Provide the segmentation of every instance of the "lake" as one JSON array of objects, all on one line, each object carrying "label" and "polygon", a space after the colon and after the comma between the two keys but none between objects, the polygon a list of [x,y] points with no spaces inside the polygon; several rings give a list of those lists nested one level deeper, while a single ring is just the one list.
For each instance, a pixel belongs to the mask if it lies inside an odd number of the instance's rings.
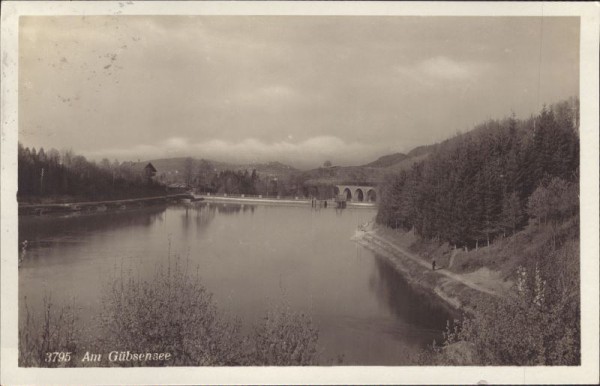
[{"label": "lake", "polygon": [[99,311],[102,290],[115,270],[128,269],[150,277],[159,263],[165,263],[169,251],[190,259],[191,263],[198,266],[203,283],[214,295],[220,309],[241,318],[246,327],[258,321],[270,304],[286,299],[295,309],[309,313],[319,330],[319,344],[323,351],[321,357],[325,365],[343,355],[343,365],[401,365],[409,363],[409,357],[435,340],[440,342],[441,332],[450,316],[434,301],[414,292],[387,261],[351,240],[358,226],[374,219],[376,212],[374,208],[343,209],[207,203],[203,202],[132,210],[67,216],[27,216],[19,218],[19,241],[28,240],[29,247],[19,272],[20,312],[23,316],[25,298],[30,308],[40,308],[44,294],[50,294],[54,303],[74,301],[81,308],[84,321]]}]

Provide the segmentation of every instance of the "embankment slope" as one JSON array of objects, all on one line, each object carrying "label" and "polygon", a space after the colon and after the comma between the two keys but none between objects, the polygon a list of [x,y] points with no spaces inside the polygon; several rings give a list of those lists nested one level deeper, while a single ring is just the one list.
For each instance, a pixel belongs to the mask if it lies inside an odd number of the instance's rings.
[{"label": "embankment slope", "polygon": [[400,233],[375,224],[370,224],[358,230],[354,238],[356,242],[390,261],[394,266],[413,286],[431,293],[437,296],[456,309],[469,312],[478,300],[488,297],[501,297],[508,296],[512,282],[504,278],[500,272],[483,267],[471,272],[460,273],[451,271],[449,265],[456,253],[450,253],[450,257],[444,260],[441,253],[436,259],[437,267],[432,271],[431,257],[426,257],[410,251],[410,246],[415,243],[414,237],[411,238],[409,233]]}]

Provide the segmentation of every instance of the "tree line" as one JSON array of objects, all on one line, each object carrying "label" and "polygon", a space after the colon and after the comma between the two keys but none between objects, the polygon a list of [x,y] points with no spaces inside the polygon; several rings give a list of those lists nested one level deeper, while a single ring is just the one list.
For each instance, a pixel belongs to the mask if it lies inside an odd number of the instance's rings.
[{"label": "tree line", "polygon": [[51,149],[47,152],[42,148],[38,149],[26,147],[18,143],[18,198],[19,202],[28,201],[39,201],[44,199],[61,200],[95,200],[120,199],[160,195],[166,193],[163,185],[148,178],[130,162],[119,163],[116,159],[112,164],[106,158],[98,164],[68,150],[61,152],[55,149]]},{"label": "tree line", "polygon": [[413,230],[422,237],[448,242],[458,247],[476,247],[482,243],[488,244],[498,237],[513,234],[524,226],[530,220],[555,223],[574,214],[578,209],[579,153],[579,101],[575,97],[543,109],[539,114],[524,120],[515,119],[514,113],[510,118],[485,122],[468,133],[459,135],[436,146],[426,160],[414,164],[411,169],[389,176],[380,187],[381,195],[377,217],[378,222],[394,228]]},{"label": "tree line", "polygon": [[163,173],[158,174],[158,179],[165,182],[172,181],[180,181],[199,192],[204,193],[258,195],[273,197],[274,196],[308,196],[310,193],[304,185],[304,179],[296,173],[286,176],[260,173],[255,169],[244,169],[238,170],[228,169],[218,171],[211,162],[203,159],[197,160],[189,157],[184,160],[182,173],[177,176],[168,176]]}]

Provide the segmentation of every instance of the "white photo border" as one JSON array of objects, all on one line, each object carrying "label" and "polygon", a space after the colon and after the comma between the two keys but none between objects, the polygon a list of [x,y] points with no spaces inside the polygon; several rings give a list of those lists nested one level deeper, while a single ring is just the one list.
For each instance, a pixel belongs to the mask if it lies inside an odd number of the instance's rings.
[{"label": "white photo border", "polygon": [[[599,131],[598,108],[599,60],[598,56],[600,8],[598,3],[498,2],[303,2],[292,2],[148,1],[92,1],[88,2],[40,1],[2,2],[1,25],[1,130],[0,173],[1,311],[1,330],[0,383],[5,384],[230,384],[238,383],[253,384],[400,384],[407,383],[450,384],[486,382],[491,383],[597,383],[599,379],[599,188]],[[441,16],[580,16],[580,47],[581,233],[581,321],[582,357],[581,366],[571,367],[427,367],[348,366],[340,367],[249,367],[83,368],[54,369],[36,368],[19,368],[17,364],[18,296],[18,271],[17,262],[18,246],[17,169],[18,111],[18,35],[19,17],[27,15],[306,15]]]}]

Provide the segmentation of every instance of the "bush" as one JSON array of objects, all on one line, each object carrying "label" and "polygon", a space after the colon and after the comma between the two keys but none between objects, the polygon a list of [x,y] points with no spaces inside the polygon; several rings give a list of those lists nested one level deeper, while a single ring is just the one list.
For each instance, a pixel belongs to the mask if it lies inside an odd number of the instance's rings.
[{"label": "bush", "polygon": [[448,324],[442,347],[433,346],[421,356],[421,364],[464,365],[517,365],[521,366],[544,365],[568,365],[572,366],[580,364],[579,325],[579,308],[570,296],[558,297],[547,289],[547,284],[536,267],[531,272],[520,266],[517,274],[516,295],[505,299],[479,302],[474,316],[455,323],[452,328]]},{"label": "bush", "polygon": [[311,319],[302,313],[294,312],[287,303],[281,303],[270,310],[256,329],[254,335],[251,340],[253,347],[251,364],[256,365],[282,366],[301,365],[317,365],[318,359],[317,343],[318,339],[318,331],[313,325]]},{"label": "bush", "polygon": [[[107,354],[112,351],[138,353],[171,353],[169,361],[107,361],[106,355],[102,355],[102,361],[89,363],[95,366],[201,366],[270,365],[287,366],[316,365],[319,360],[318,349],[318,330],[307,315],[293,310],[286,302],[271,307],[250,335],[243,335],[240,331],[241,322],[226,315],[219,310],[211,294],[202,284],[197,270],[191,271],[187,259],[184,263],[178,256],[171,262],[170,252],[166,266],[158,266],[150,280],[140,278],[129,271],[114,276],[107,286],[102,298],[100,314],[89,327],[90,335],[96,333],[101,335],[91,337],[92,343],[80,344],[78,337],[80,333],[77,316],[73,307],[57,307],[45,297],[42,323],[37,323],[37,318],[27,309],[26,318],[19,332],[19,366],[53,367],[58,366],[80,366],[89,364],[81,361],[83,350]],[[69,362],[45,362],[47,352],[55,351],[73,352]]]},{"label": "bush", "polygon": [[574,215],[579,209],[578,185],[555,177],[546,184],[542,184],[532,193],[528,200],[527,209],[530,216],[537,219],[540,222],[544,223],[549,220],[555,224],[559,221]]},{"label": "bush", "polygon": [[80,331],[77,322],[77,314],[75,308],[68,305],[58,306],[51,302],[50,296],[45,295],[43,299],[43,309],[41,318],[37,315],[30,311],[26,299],[24,303],[26,316],[19,329],[18,340],[18,361],[20,367],[57,367],[62,366],[66,363],[47,355],[56,352],[71,352],[73,356],[78,347]]},{"label": "bush", "polygon": [[[105,336],[100,345],[115,350],[138,352],[170,352],[173,360],[167,363],[137,363],[141,365],[217,366],[254,365],[274,365],[287,366],[316,364],[318,360],[317,348],[318,332],[308,317],[292,310],[288,305],[283,303],[270,309],[259,325],[254,327],[254,333],[244,337],[240,332],[241,323],[220,312],[212,296],[201,283],[198,271],[190,275],[189,263],[181,264],[181,259],[177,256],[172,267],[170,260],[166,267],[158,267],[152,280],[137,279],[130,273],[115,278],[104,297],[101,324]],[[131,365],[130,361],[123,365]]]},{"label": "bush", "polygon": [[[230,320],[219,313],[211,294],[201,285],[198,272],[189,274],[189,266],[182,266],[180,259],[176,258],[171,268],[170,258],[167,268],[159,266],[151,280],[136,279],[130,272],[114,279],[103,297],[100,323],[104,334],[101,345],[111,350],[139,352],[169,352],[172,356],[172,361],[158,363],[159,365],[206,366],[239,365],[242,358],[239,330],[239,322]],[[138,365],[149,365],[142,362]],[[132,362],[125,362],[126,366]]]}]

